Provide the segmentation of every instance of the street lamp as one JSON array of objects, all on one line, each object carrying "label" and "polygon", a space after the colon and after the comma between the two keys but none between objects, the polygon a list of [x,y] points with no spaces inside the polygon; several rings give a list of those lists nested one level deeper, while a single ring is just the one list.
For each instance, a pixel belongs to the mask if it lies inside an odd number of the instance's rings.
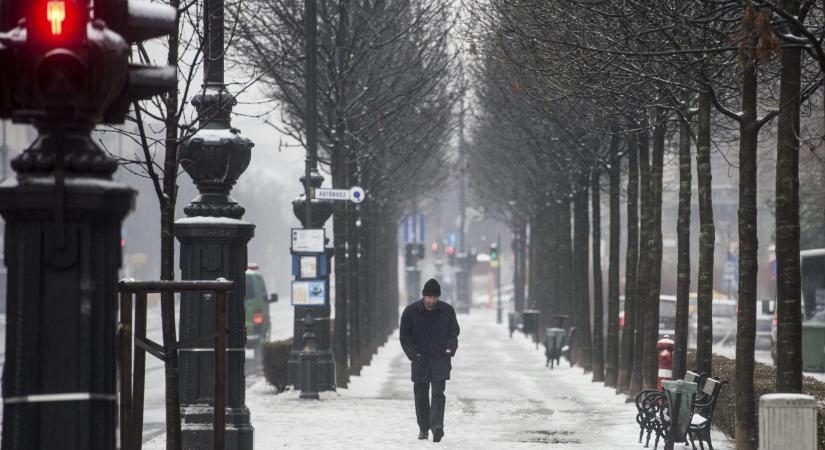
[{"label": "street lamp", "polygon": [[[191,101],[198,111],[199,130],[180,145],[181,166],[192,179],[200,194],[183,209],[186,217],[175,221],[175,236],[180,242],[181,278],[185,280],[203,280],[221,277],[236,282],[228,301],[227,407],[226,448],[252,450],[254,430],[250,422],[250,412],[245,403],[245,275],[247,264],[247,245],[254,234],[255,225],[241,219],[246,210],[230,196],[231,189],[250,163],[252,142],[231,126],[231,112],[237,101],[226,87],[224,73],[224,0],[206,0],[204,7],[204,78],[202,89]],[[181,408],[182,414],[181,437],[183,448],[214,448],[214,435],[210,427],[213,422],[214,393],[212,389],[214,349],[201,343],[194,343],[180,348]],[[213,319],[217,306],[213,296],[206,297],[204,293],[188,292],[181,294],[180,337],[181,342],[197,342],[198,337],[214,333]]]},{"label": "street lamp", "polygon": [[[292,242],[291,251],[293,268],[292,301],[294,309],[293,346],[288,359],[287,383],[308,393],[301,398],[317,398],[311,393],[335,389],[335,363],[330,342],[330,313],[329,276],[333,249],[327,246],[323,227],[333,212],[332,202],[315,199],[315,191],[322,186],[324,179],[317,169],[318,138],[317,85],[317,0],[305,0],[305,112],[304,119],[307,150],[305,172],[301,179],[304,190],[303,194],[293,202],[293,211],[304,228],[292,230]],[[315,321],[311,333],[304,333],[304,318]],[[315,386],[304,386],[304,378],[312,382]],[[301,373],[312,373],[313,377],[302,377]],[[303,368],[303,364],[311,364],[317,367]],[[305,336],[314,342],[303,342]]]}]

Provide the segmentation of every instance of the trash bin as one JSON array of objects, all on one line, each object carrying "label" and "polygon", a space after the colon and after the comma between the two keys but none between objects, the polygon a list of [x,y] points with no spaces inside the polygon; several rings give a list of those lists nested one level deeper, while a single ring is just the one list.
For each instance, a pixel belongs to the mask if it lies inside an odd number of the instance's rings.
[{"label": "trash bin", "polygon": [[664,423],[665,430],[665,449],[669,450],[673,449],[673,444],[677,442],[684,442],[688,427],[691,421],[693,413],[695,395],[697,391],[697,384],[692,382],[688,382],[681,380],[675,381],[663,381],[664,392],[667,399],[668,405],[669,418],[665,418],[670,423]]},{"label": "trash bin", "polygon": [[539,316],[540,312],[537,310],[524,310],[522,313],[522,320],[523,326],[522,330],[525,335],[533,335],[534,341],[538,346],[539,338]]},{"label": "trash bin", "polygon": [[538,332],[538,320],[540,312],[536,310],[525,310],[522,312],[523,330],[524,334],[534,334]]},{"label": "trash bin", "polygon": [[546,340],[552,347],[560,350],[563,344],[563,341],[566,335],[566,331],[561,328],[546,328]]},{"label": "trash bin", "polygon": [[508,325],[510,337],[512,338],[514,331],[517,329],[518,325],[518,317],[519,313],[515,312],[509,312],[508,315]]},{"label": "trash bin", "polygon": [[825,372],[825,354],[822,352],[825,351],[825,321],[807,321],[802,324],[802,359],[804,371]]},{"label": "trash bin", "polygon": [[759,450],[782,450],[786,449],[803,450],[812,450],[817,448],[817,401],[809,395],[783,393],[763,394],[759,401]]}]

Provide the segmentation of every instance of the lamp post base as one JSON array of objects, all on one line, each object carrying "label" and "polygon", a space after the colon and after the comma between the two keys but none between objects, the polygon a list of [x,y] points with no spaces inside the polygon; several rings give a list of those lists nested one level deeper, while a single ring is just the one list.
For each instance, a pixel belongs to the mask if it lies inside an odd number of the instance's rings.
[{"label": "lamp post base", "polygon": [[[182,449],[187,450],[194,450],[215,448],[213,424],[214,416],[213,405],[204,403],[189,405],[181,408],[181,415],[183,419],[181,427],[182,435]],[[248,408],[226,408],[226,435],[225,450],[252,450],[254,443],[254,429],[250,423],[250,413]]]}]

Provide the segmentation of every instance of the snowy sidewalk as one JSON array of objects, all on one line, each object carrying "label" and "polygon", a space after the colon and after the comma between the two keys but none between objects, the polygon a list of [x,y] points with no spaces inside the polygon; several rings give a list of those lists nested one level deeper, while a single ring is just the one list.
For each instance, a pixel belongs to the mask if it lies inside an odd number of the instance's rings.
[{"label": "snowy sidewalk", "polygon": [[[594,383],[578,368],[563,367],[552,370],[544,367],[544,354],[519,333],[510,340],[505,325],[496,325],[494,312],[473,310],[470,315],[460,315],[459,349],[453,361],[452,380],[447,383],[446,395],[445,436],[443,442],[418,441],[409,364],[402,352],[396,335],[374,356],[371,366],[364,368],[361,376],[353,377],[349,388],[333,393],[321,393],[322,401],[301,401],[295,391],[275,396],[262,378],[246,392],[255,433],[255,449],[262,450],[282,448],[383,449],[444,447],[454,449],[513,448],[598,449],[642,449],[635,420],[635,407],[599,383]],[[715,449],[725,449],[734,447],[718,433],[714,433]],[[157,439],[144,448],[163,448]]]},{"label": "snowy sidewalk", "polygon": [[[321,402],[301,401],[295,391],[275,396],[263,380],[249,389],[247,398],[256,432],[256,450],[282,448],[349,448],[356,449],[417,448],[439,446],[458,449],[547,447],[565,449],[641,449],[635,418],[635,407],[600,384],[590,382],[590,377],[577,368],[564,367],[552,371],[544,367],[544,356],[524,336],[517,334],[510,340],[505,325],[495,325],[494,312],[473,310],[470,315],[459,316],[461,332],[451,380],[447,384],[446,394],[445,437],[441,443],[418,441],[409,364],[402,352],[396,335],[375,355],[371,365],[363,369],[361,377],[353,377],[349,389],[339,389],[338,393],[323,393]],[[715,449],[731,448],[730,443],[717,433]]]}]

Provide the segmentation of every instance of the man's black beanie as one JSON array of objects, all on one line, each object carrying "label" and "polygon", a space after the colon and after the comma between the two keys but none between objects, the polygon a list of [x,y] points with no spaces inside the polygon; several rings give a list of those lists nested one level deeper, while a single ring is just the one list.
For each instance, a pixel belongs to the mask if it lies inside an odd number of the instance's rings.
[{"label": "man's black beanie", "polygon": [[430,296],[441,297],[441,291],[439,283],[434,279],[429,279],[425,284],[421,294],[424,296]]}]

